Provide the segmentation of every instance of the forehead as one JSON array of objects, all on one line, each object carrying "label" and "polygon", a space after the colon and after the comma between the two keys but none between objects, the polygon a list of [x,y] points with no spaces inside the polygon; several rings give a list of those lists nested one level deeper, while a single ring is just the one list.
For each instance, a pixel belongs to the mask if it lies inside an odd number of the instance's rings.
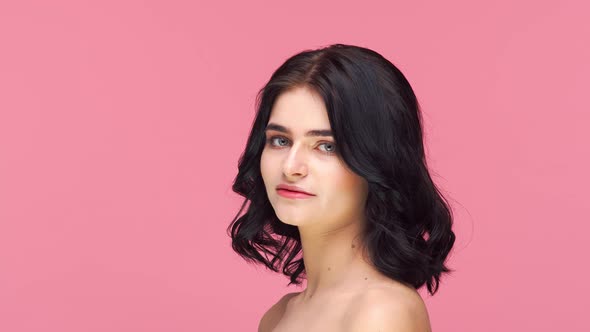
[{"label": "forehead", "polygon": [[321,128],[330,129],[329,120],[324,102],[321,96],[308,88],[302,87],[298,87],[281,93],[276,99],[271,112],[269,122],[274,122],[294,129]]}]

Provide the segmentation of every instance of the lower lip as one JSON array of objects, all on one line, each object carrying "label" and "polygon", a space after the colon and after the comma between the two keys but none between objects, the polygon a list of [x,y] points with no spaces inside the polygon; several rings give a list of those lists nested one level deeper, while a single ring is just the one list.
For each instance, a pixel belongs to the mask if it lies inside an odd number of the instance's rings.
[{"label": "lower lip", "polygon": [[300,192],[291,191],[282,189],[278,189],[277,192],[280,195],[284,197],[291,198],[309,198],[314,196]]}]

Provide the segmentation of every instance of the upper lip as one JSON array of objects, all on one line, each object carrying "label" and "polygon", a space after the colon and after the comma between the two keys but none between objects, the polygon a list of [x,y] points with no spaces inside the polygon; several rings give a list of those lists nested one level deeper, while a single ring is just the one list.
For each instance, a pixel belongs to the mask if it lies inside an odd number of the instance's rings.
[{"label": "upper lip", "polygon": [[281,184],[277,186],[277,190],[279,189],[283,189],[293,191],[304,193],[310,195],[314,195],[310,193],[305,191],[301,188],[300,187],[283,184]]}]

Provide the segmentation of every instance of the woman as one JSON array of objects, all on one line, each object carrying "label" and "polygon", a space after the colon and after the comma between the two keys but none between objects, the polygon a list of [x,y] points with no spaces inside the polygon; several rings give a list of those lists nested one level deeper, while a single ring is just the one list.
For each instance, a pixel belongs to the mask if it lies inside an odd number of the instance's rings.
[{"label": "woman", "polygon": [[444,263],[455,241],[451,210],[431,179],[425,161],[419,105],[411,86],[400,71],[381,55],[369,49],[350,45],[336,44],[321,49],[304,51],[291,57],[276,70],[257,96],[257,114],[244,152],[239,161],[239,171],[232,190],[247,198],[228,229],[234,250],[247,260],[263,264],[273,271],[280,271],[290,278],[289,286],[307,280],[306,290],[287,294],[270,307],[260,320],[259,331],[431,331],[426,306],[417,290],[425,284],[431,296],[437,291],[441,274],[451,272]]}]

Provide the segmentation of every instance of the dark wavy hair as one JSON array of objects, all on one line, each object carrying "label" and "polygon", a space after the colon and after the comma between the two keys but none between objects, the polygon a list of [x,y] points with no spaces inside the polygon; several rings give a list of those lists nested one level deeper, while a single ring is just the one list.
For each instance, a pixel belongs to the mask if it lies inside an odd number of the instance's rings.
[{"label": "dark wavy hair", "polygon": [[290,278],[288,285],[301,283],[305,273],[300,236],[298,228],[280,221],[269,201],[260,171],[261,154],[265,145],[265,131],[275,99],[283,92],[296,87],[308,87],[321,95],[325,104],[339,155],[352,171],[367,180],[369,188],[365,209],[366,223],[361,242],[366,248],[372,263],[382,273],[392,279],[411,285],[417,289],[426,284],[431,296],[438,290],[441,274],[452,272],[444,263],[455,241],[455,235],[451,228],[453,220],[451,208],[432,180],[426,165],[422,129],[422,121],[418,101],[409,83],[399,69],[377,52],[363,47],[341,44],[336,44],[314,50],[305,50],[287,59],[272,75],[269,81],[258,93],[256,99],[257,112],[244,150],[238,162],[238,172],[231,190],[246,198],[227,230],[234,251],[248,261],[263,264],[274,272],[281,272]]}]

